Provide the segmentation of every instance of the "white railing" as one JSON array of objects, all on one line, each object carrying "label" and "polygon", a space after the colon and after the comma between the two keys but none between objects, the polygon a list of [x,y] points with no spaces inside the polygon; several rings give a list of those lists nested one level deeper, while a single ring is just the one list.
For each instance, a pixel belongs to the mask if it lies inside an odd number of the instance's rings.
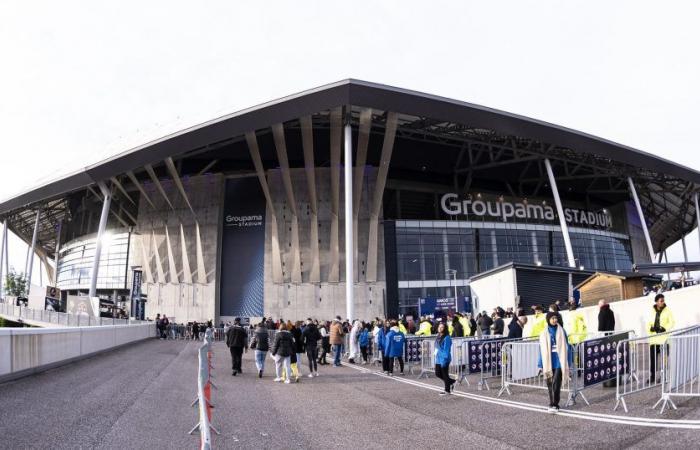
[{"label": "white railing", "polygon": [[26,307],[13,305],[8,303],[0,303],[0,315],[12,318],[11,320],[20,319],[62,326],[72,327],[93,326],[120,325],[130,325],[150,323],[146,321],[127,319],[120,319],[99,317],[95,317],[87,315],[78,315],[45,310],[39,310]]},{"label": "white railing", "polygon": [[111,349],[125,344],[150,338],[155,335],[155,325],[151,323],[128,326],[124,325],[93,327],[18,328],[0,328],[0,381],[16,378],[35,372],[48,369],[99,352]]},{"label": "white railing", "polygon": [[197,431],[200,433],[200,450],[210,450],[212,447],[212,441],[211,430],[218,434],[220,433],[211,425],[212,406],[211,401],[211,388],[215,387],[211,381],[211,372],[213,368],[211,363],[212,357],[212,350],[213,334],[210,328],[205,333],[204,343],[198,348],[198,366],[197,397],[191,406],[198,406],[198,414],[199,420],[197,424],[189,433],[190,435]]},{"label": "white railing", "polygon": [[671,397],[700,397],[700,335],[697,329],[696,329],[668,337],[667,345],[663,346],[661,350],[663,366],[662,373],[661,397],[654,407],[661,405],[660,414],[670,405],[673,409],[677,408]]}]

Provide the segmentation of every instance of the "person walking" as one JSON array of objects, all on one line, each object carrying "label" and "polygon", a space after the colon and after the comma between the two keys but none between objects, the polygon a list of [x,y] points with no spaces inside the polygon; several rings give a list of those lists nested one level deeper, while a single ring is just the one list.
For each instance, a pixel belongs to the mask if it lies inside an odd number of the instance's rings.
[{"label": "person walking", "polygon": [[366,326],[362,326],[361,330],[359,333],[358,342],[363,361],[362,364],[368,364],[368,352],[370,341],[369,325],[364,325]]},{"label": "person walking", "polygon": [[343,338],[344,334],[340,317],[338,315],[331,324],[330,331],[330,343],[333,347],[334,353],[334,367],[341,367],[341,359],[343,342]]},{"label": "person walking", "polygon": [[[304,353],[305,355],[305,349],[304,342],[302,334],[302,321],[298,321],[291,325],[290,331],[294,339],[295,347],[295,354],[292,358],[292,368],[296,375],[297,379],[302,376],[301,369],[303,358]],[[294,365],[296,363],[296,371]]]},{"label": "person walking", "polygon": [[349,337],[349,363],[355,364],[355,358],[359,356],[360,352],[359,345],[359,335],[361,327],[361,324],[359,320],[355,320],[351,329]]},{"label": "person walking", "polygon": [[545,377],[548,388],[550,402],[549,405],[549,412],[554,413],[558,412],[560,408],[559,406],[562,380],[565,375],[569,381],[569,368],[573,366],[573,350],[569,343],[565,330],[559,324],[559,315],[555,312],[547,312],[546,319],[547,326],[539,337],[540,354],[538,360],[538,367]]},{"label": "person walking", "polygon": [[250,347],[251,349],[255,350],[255,362],[259,378],[262,378],[265,365],[265,359],[266,355],[269,350],[269,336],[268,331],[263,320],[256,328]]},{"label": "person walking", "polygon": [[387,368],[389,376],[393,376],[393,368],[397,358],[400,366],[400,374],[404,376],[404,362],[403,357],[405,349],[405,345],[406,339],[404,334],[400,330],[396,320],[391,320],[391,327],[385,338],[384,342],[385,354],[388,360]]},{"label": "person walking", "polygon": [[226,338],[226,343],[230,350],[232,361],[232,375],[235,376],[239,373],[242,373],[242,355],[244,351],[247,352],[248,342],[248,336],[246,331],[240,324],[240,318],[234,318],[234,324],[228,331]]},{"label": "person walking", "polygon": [[598,303],[599,310],[598,319],[598,331],[614,331],[615,327],[615,319],[614,314],[609,305],[605,300],[600,300]]},{"label": "person walking", "polygon": [[318,343],[322,337],[317,327],[309,317],[306,322],[306,326],[302,334],[303,342],[308,360],[309,370],[310,372],[308,376],[309,378],[318,377]]},{"label": "person walking", "polygon": [[326,357],[330,350],[330,336],[328,332],[328,326],[326,322],[321,322],[319,330],[321,337],[321,354],[318,361],[320,365],[327,365]]},{"label": "person walking", "polygon": [[444,384],[444,391],[439,393],[441,396],[448,395],[452,393],[455,380],[450,377],[449,372],[449,367],[451,360],[451,354],[452,340],[444,323],[442,323],[438,326],[437,337],[435,343],[435,373],[437,377],[443,380]]},{"label": "person walking", "polygon": [[675,319],[670,309],[665,303],[665,298],[663,294],[656,294],[655,301],[648,324],[649,336],[650,373],[649,384],[655,384],[657,381],[656,374],[657,364],[662,346],[665,346],[668,338],[667,332],[672,331],[675,326]]},{"label": "person walking", "polygon": [[287,325],[282,321],[279,326],[279,330],[275,337],[271,352],[275,362],[276,377],[273,381],[278,382],[283,381],[282,374],[283,368],[286,375],[284,379],[284,384],[290,384],[292,375],[291,368],[291,356],[294,352],[294,341],[292,335],[287,329]]}]

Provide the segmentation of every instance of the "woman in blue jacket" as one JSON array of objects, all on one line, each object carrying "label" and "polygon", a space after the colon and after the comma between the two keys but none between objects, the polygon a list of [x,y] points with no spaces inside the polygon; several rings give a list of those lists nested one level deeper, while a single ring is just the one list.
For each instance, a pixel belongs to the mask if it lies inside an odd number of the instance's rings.
[{"label": "woman in blue jacket", "polygon": [[404,375],[404,362],[403,357],[405,349],[405,341],[406,343],[405,335],[400,331],[397,320],[391,320],[391,327],[384,340],[384,353],[387,359],[387,367],[386,367],[389,376],[393,376],[394,358],[398,359],[400,366],[401,375]]},{"label": "woman in blue jacket", "polygon": [[546,380],[548,388],[550,401],[549,408],[549,413],[556,413],[559,409],[560,395],[562,384],[562,380],[565,376],[567,381],[570,379],[570,370],[574,368],[573,359],[573,348],[568,342],[567,334],[559,323],[559,317],[558,313],[552,312],[548,312],[546,316],[547,326],[539,337],[540,353],[538,361],[538,366],[542,372]]},{"label": "woman in blue jacket", "polygon": [[448,333],[448,329],[444,323],[440,323],[438,327],[437,337],[435,343],[435,372],[436,376],[444,381],[444,392],[440,392],[440,396],[448,395],[452,392],[455,381],[449,375],[449,367],[451,360],[451,347],[452,345],[451,338]]},{"label": "woman in blue jacket", "polygon": [[364,323],[360,332],[358,341],[361,353],[363,360],[363,364],[368,364],[368,350],[370,341],[368,325]]}]

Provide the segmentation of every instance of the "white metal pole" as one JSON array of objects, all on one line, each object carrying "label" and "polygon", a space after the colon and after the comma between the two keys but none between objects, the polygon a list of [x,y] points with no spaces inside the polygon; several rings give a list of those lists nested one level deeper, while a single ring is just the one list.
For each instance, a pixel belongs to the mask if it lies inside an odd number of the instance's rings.
[{"label": "white metal pole", "polygon": [[639,217],[646,241],[648,248],[650,261],[652,257],[653,259],[654,252],[650,237],[647,226],[636,190],[633,182],[631,177],[628,177],[628,182],[629,186]]},{"label": "white metal pole", "polygon": [[[683,254],[684,258],[684,261],[687,265],[688,261],[687,252],[686,246],[685,237],[684,235],[681,239],[682,245]],[[685,274],[686,281],[689,277],[690,276],[688,271],[686,271]]]},{"label": "white metal pole", "polygon": [[27,295],[30,292],[32,275],[34,256],[35,249],[38,233],[39,224],[41,209],[38,209],[37,211],[31,246],[29,250],[28,261],[28,265],[26,273],[27,281]]},{"label": "white metal pole", "polygon": [[454,277],[454,285],[455,303],[455,307],[457,312],[459,312],[458,296],[457,289],[457,283],[456,278],[457,272],[455,269],[453,273]]},{"label": "white metal pole", "polygon": [[[104,197],[100,220],[95,245],[95,253],[92,268],[91,277],[91,281],[88,295],[90,299],[96,296],[96,289],[102,245],[102,241],[107,223],[111,200],[111,192],[103,182],[99,182],[98,185]],[[98,310],[94,313],[99,317],[99,303],[98,305]]]},{"label": "white metal pole", "polygon": [[57,286],[58,273],[59,263],[59,250],[61,242],[60,242],[62,227],[62,219],[58,223],[58,227],[57,232],[55,250],[55,259],[54,257],[55,265],[54,276],[52,281],[54,286]]},{"label": "white metal pole", "polygon": [[563,236],[567,257],[569,267],[575,267],[575,259],[567,225],[561,201],[551,165],[549,159],[545,159],[544,161],[556,207]]},{"label": "white metal pole", "polygon": [[354,306],[354,271],[353,217],[352,177],[352,138],[351,125],[346,123],[344,131],[344,186],[345,190],[344,194],[345,208],[345,252],[346,274],[346,312],[347,318],[351,321],[355,319]]}]

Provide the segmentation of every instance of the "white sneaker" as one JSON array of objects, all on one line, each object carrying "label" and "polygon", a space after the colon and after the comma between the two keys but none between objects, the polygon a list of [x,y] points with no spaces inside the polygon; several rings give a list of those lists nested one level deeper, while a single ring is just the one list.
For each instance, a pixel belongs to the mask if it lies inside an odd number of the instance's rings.
[{"label": "white sneaker", "polygon": [[314,376],[317,377],[319,376],[319,373],[317,372],[315,372]]},{"label": "white sneaker", "polygon": [[282,380],[282,378],[278,378],[280,377],[276,378],[272,381],[277,382],[281,382]]},{"label": "white sneaker", "polygon": [[289,379],[287,379],[283,382],[286,384],[290,384],[291,383]]},{"label": "white sneaker", "polygon": [[315,377],[314,376],[314,375],[315,374],[311,373],[306,377],[311,378]]}]

